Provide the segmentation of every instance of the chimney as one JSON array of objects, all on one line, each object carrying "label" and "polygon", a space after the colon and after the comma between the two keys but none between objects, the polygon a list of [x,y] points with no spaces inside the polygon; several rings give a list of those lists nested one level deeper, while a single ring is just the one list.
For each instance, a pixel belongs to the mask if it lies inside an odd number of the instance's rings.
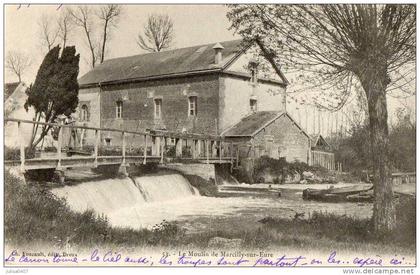
[{"label": "chimney", "polygon": [[215,64],[220,64],[222,60],[222,52],[224,48],[220,43],[218,43],[214,45],[213,48],[215,51]]}]

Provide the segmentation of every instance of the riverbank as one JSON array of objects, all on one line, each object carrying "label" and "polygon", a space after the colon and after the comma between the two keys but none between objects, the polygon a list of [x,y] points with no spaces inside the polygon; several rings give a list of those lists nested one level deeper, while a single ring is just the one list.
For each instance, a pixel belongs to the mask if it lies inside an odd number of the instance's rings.
[{"label": "riverbank", "polygon": [[[188,216],[177,221],[157,222],[157,225],[147,229],[134,229],[111,226],[107,218],[88,211],[78,213],[71,211],[65,200],[57,198],[46,189],[25,185],[6,171],[5,192],[5,239],[8,247],[35,246],[39,245],[63,249],[67,247],[77,247],[88,250],[93,247],[122,249],[127,246],[133,249],[144,247],[210,248],[215,243],[221,248],[229,244],[241,249],[296,249],[328,251],[332,249],[338,249],[342,251],[369,251],[386,254],[398,253],[413,254],[415,250],[415,223],[411,217],[415,217],[415,204],[407,202],[399,207],[399,229],[388,236],[379,237],[372,233],[370,219],[366,217],[356,218],[350,215],[321,213],[314,211],[309,217],[301,217],[299,209],[279,208],[270,212],[267,207],[261,208],[264,204],[264,198],[258,197],[250,201],[248,195],[235,205],[235,198],[193,198],[204,205],[214,200],[214,212],[209,208],[207,214],[198,216],[193,220]],[[185,201],[177,207],[196,208],[199,214],[202,210],[193,204]],[[254,200],[254,206],[243,212],[239,207]],[[165,206],[176,213],[173,203]],[[274,201],[266,199],[269,206]],[[219,209],[231,210],[225,213]],[[221,203],[226,203],[222,208]],[[273,196],[269,193],[264,195]]]}]

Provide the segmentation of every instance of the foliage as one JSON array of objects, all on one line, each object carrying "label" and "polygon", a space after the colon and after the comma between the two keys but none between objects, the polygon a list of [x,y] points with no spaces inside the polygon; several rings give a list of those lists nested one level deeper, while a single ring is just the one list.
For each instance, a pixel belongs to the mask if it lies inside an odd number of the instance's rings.
[{"label": "foliage", "polygon": [[[366,125],[355,126],[350,130],[350,136],[341,138],[337,138],[334,142],[336,143],[334,152],[335,154],[336,160],[342,163],[345,170],[358,175],[363,170],[373,171],[371,155],[371,145],[369,141],[369,127]],[[416,168],[416,126],[411,122],[409,117],[403,115],[397,117],[397,121],[391,128],[389,136],[390,148],[390,161],[393,171],[398,172],[413,172]]]},{"label": "foliage", "polygon": [[140,48],[149,52],[159,52],[168,48],[171,46],[174,38],[174,33],[173,22],[171,18],[167,15],[159,14],[153,14],[148,17],[146,26],[144,24],[143,35],[138,33],[138,39],[137,43]]},{"label": "foliage", "polygon": [[177,222],[169,222],[165,220],[164,220],[159,224],[153,226],[152,231],[152,236],[149,240],[148,243],[151,245],[160,245],[165,246],[179,244],[182,240],[183,239],[185,234],[185,230],[179,227],[176,223]]},{"label": "foliage", "polygon": [[[55,121],[59,115],[69,115],[75,111],[78,103],[78,92],[79,88],[77,80],[79,69],[79,54],[77,54],[74,46],[64,48],[60,57],[60,47],[56,46],[47,53],[38,71],[34,84],[29,87],[26,92],[28,96],[24,106],[27,111],[29,107],[33,107],[35,111],[35,118],[38,122],[42,119],[45,122],[51,123]],[[34,147],[42,140],[52,127],[47,125],[40,126],[36,125],[31,140],[31,146]],[[42,128],[39,137],[35,140],[39,126]]]},{"label": "foliage", "polygon": [[313,172],[325,172],[323,167],[314,167],[302,162],[296,161],[292,163],[287,162],[284,158],[276,159],[271,158],[264,155],[255,161],[254,171],[253,176],[254,174],[254,182],[258,182],[257,176],[267,170],[269,170],[273,175],[277,176],[277,181],[279,180],[278,177],[283,175],[284,172],[286,176],[293,176],[296,174],[302,175],[302,173],[306,171]]},{"label": "foliage", "polygon": [[47,146],[49,147],[44,147],[43,150],[44,152],[48,152],[55,153],[57,152],[57,148],[53,146]]},{"label": "foliage", "polygon": [[365,125],[360,126],[354,126],[350,132],[350,136],[337,139],[336,142],[337,143],[334,152],[336,161],[341,162],[345,171],[348,171],[354,174],[359,174],[363,170],[368,170],[372,171],[371,148],[369,140],[369,128]]},{"label": "foliage", "polygon": [[410,172],[416,171],[416,126],[410,121],[410,117],[406,115],[401,115],[403,116],[398,116],[398,120],[396,124],[391,127],[390,138],[390,158],[392,161],[393,166],[397,171]]},{"label": "foliage", "polygon": [[[341,243],[373,243],[384,244],[386,243],[395,245],[412,247],[415,242],[416,234],[415,209],[415,200],[411,199],[403,199],[397,206],[397,216],[398,228],[386,235],[379,235],[375,233],[372,219],[358,219],[345,215],[339,215],[314,211],[308,219],[301,219],[297,218],[292,220],[268,217],[260,221],[265,224],[266,227],[271,228],[283,233],[284,236],[291,236],[296,235],[305,236],[318,239],[329,239]],[[282,241],[283,245],[290,241],[285,238]]]},{"label": "foliage", "polygon": [[[20,149],[18,148],[12,148],[4,146],[4,160],[20,160]],[[35,150],[34,150],[30,148],[25,148],[25,158],[29,159],[35,157]]]},{"label": "foliage", "polygon": [[47,242],[60,246],[65,245],[68,241],[74,242],[81,241],[90,243],[99,241],[100,237],[99,232],[103,232],[106,227],[106,222],[102,219],[97,217],[91,212],[87,212],[81,215],[72,213],[68,208],[65,201],[57,198],[47,190],[38,187],[25,185],[17,178],[6,171],[5,176],[5,234],[6,242],[12,242],[18,244],[24,244],[28,242],[41,240]]},{"label": "foliage", "polygon": [[175,146],[171,146],[166,150],[165,155],[168,157],[176,157],[176,148]]}]

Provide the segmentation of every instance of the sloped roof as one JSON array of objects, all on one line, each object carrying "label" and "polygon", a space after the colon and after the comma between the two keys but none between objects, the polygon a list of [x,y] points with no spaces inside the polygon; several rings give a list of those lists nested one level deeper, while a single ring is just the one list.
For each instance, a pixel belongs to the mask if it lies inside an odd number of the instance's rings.
[{"label": "sloped roof", "polygon": [[217,43],[213,43],[153,53],[110,59],[99,65],[79,79],[79,83],[81,86],[93,84],[103,83],[126,80],[131,80],[176,74],[215,70],[220,69],[229,64],[242,52],[241,40],[233,40],[219,43],[224,46],[222,63],[215,65],[215,53],[212,47]]},{"label": "sloped roof", "polygon": [[286,116],[301,130],[303,134],[310,138],[310,137],[306,132],[287,112],[277,111],[261,111],[252,114],[242,119],[238,123],[224,131],[221,136],[230,137],[252,137],[259,133],[262,130],[282,116]]},{"label": "sloped roof", "polygon": [[5,83],[4,88],[4,101],[9,98],[10,95],[15,91],[18,86],[19,86],[20,82],[15,82],[11,83]]},{"label": "sloped roof", "polygon": [[273,111],[261,111],[252,114],[244,118],[232,127],[226,130],[222,135],[228,137],[241,136],[248,137],[253,136],[277,118],[284,114],[283,112]]},{"label": "sloped roof", "polygon": [[328,142],[325,140],[321,134],[312,134],[311,136],[310,134],[311,142],[311,146],[313,147],[317,146],[318,142],[321,141],[327,146],[330,146]]}]

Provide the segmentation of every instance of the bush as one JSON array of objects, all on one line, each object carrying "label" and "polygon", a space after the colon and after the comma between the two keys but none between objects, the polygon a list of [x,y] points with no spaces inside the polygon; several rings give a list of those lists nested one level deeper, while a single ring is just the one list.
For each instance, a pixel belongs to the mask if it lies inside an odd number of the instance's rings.
[{"label": "bush", "polygon": [[42,150],[45,152],[57,152],[57,148],[53,146],[49,146],[47,147],[46,147]]},{"label": "bush", "polygon": [[161,245],[165,246],[170,245],[175,245],[181,243],[185,235],[185,230],[180,228],[176,223],[177,222],[169,222],[165,220],[164,220],[159,224],[155,225],[152,229],[153,234],[151,238],[149,239],[148,243],[151,245]]},{"label": "bush", "polygon": [[[276,159],[271,158],[264,155],[255,161],[254,168],[253,177],[252,181],[260,183],[263,174],[269,172],[277,183],[280,183],[282,176],[293,176],[298,173],[302,178],[302,172],[308,171],[324,176],[328,174],[328,170],[322,167],[316,167],[310,166],[305,163],[296,161],[292,163],[287,162],[284,158]],[[246,177],[246,173],[241,173],[237,176],[241,178],[241,176]]]},{"label": "bush", "polygon": [[[4,160],[20,160],[20,149],[18,148],[12,148],[4,146]],[[29,159],[35,157],[35,151],[27,147],[26,149],[25,147],[25,158]]]},{"label": "bush", "polygon": [[176,157],[176,147],[174,146],[170,146],[172,147],[168,147],[170,148],[166,150],[165,155],[168,157],[172,157],[172,158]]},{"label": "bush", "polygon": [[192,157],[191,151],[191,147],[187,146],[189,147],[186,146],[184,147],[182,147],[182,157],[187,158]]}]

